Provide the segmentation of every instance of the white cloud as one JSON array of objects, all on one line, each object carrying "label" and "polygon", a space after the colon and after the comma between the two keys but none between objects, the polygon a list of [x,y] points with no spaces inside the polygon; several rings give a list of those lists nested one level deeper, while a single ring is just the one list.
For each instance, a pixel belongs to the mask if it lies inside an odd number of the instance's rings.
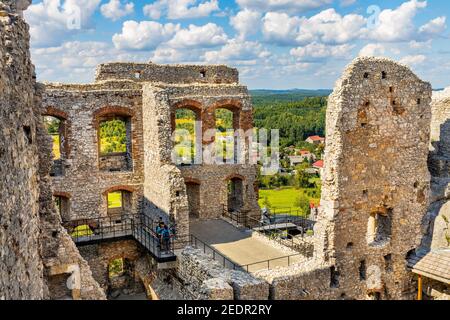
[{"label": "white cloud", "polygon": [[424,55],[409,55],[404,57],[398,62],[411,66],[419,65],[425,62],[426,60],[426,56]]},{"label": "white cloud", "polygon": [[328,44],[344,44],[349,42],[362,36],[365,30],[366,22],[365,18],[361,16],[353,14],[342,16],[333,9],[327,9],[309,18],[300,18],[295,16],[291,17],[285,13],[281,13],[271,12],[267,13],[263,19],[263,32],[265,39],[279,44],[290,45],[306,44],[314,42],[322,42]]},{"label": "white cloud", "polygon": [[170,23],[166,24],[162,24],[152,21],[144,21],[140,22],[132,21],[125,21],[123,24],[121,33],[117,33],[113,36],[112,41],[117,49],[144,50],[152,50],[170,39],[180,30],[180,26]]},{"label": "white cloud", "polygon": [[313,62],[323,60],[330,57],[339,58],[351,58],[351,51],[354,47],[354,45],[346,44],[333,46],[327,45],[320,43],[314,42],[303,47],[291,49],[290,54],[296,58],[300,61],[305,62]]},{"label": "white cloud", "polygon": [[227,42],[228,38],[222,28],[213,23],[209,23],[202,26],[191,25],[186,29],[182,29],[177,32],[173,38],[173,39],[168,42],[168,46],[175,48],[205,48],[212,47],[224,44]]},{"label": "white cloud", "polygon": [[222,63],[243,64],[256,63],[256,60],[261,59],[267,58],[272,54],[264,49],[260,43],[256,42],[245,41],[241,41],[237,39],[232,39],[224,46],[220,50],[214,51],[209,51],[205,53],[204,58],[206,62],[215,64]]},{"label": "white cloud", "polygon": [[446,18],[447,17],[443,16],[441,17],[435,18],[419,28],[419,33],[426,35],[436,35],[441,33],[445,31],[446,27]]},{"label": "white cloud", "polygon": [[65,40],[78,33],[91,29],[93,25],[92,17],[102,0],[67,0],[63,1],[57,0],[43,0],[43,2],[31,5],[24,13],[25,18],[30,26],[30,32],[33,46],[37,47],[52,46],[56,46],[60,44]]},{"label": "white cloud", "polygon": [[299,31],[301,19],[297,17],[290,17],[287,13],[269,12],[263,17],[263,26],[262,30],[264,37],[267,41],[273,42],[277,44],[288,45],[294,43]]},{"label": "white cloud", "polygon": [[122,4],[120,0],[109,0],[111,1],[107,3],[103,5],[102,5],[100,9],[103,16],[114,21],[116,21],[122,18],[123,17],[133,13],[134,11],[134,3],[132,2]]},{"label": "white cloud", "polygon": [[413,41],[409,42],[409,47],[412,49],[431,49],[432,47],[432,39],[429,39],[431,40],[421,42],[419,41],[411,40]]},{"label": "white cloud", "polygon": [[220,11],[218,0],[199,1],[197,0],[158,0],[153,3],[144,6],[143,11],[145,15],[153,19],[157,20],[166,15],[168,19],[180,19],[193,18],[206,17],[213,13],[213,12]]},{"label": "white cloud", "polygon": [[92,82],[94,78],[95,68],[98,64],[113,61],[130,61],[143,62],[148,60],[148,53],[144,52],[126,52],[115,49],[111,44],[102,42],[90,41],[84,42],[74,41],[72,42],[67,42],[59,46],[44,48],[35,48],[31,50],[33,62],[37,65],[37,74],[40,81],[46,80],[51,81],[59,81],[75,83],[87,83]]},{"label": "white cloud", "polygon": [[308,19],[303,19],[300,27],[300,31],[297,37],[297,41],[300,43],[308,43],[314,41],[320,41],[329,44],[343,44],[360,37],[365,31],[365,27],[367,23],[365,18],[359,15],[353,14],[342,16],[333,9],[327,9]]},{"label": "white cloud", "polygon": [[294,13],[299,13],[308,11],[313,9],[317,9],[326,5],[332,4],[333,0],[236,0],[236,2],[241,8],[245,8],[257,11],[274,11]]},{"label": "white cloud", "polygon": [[409,41],[413,39],[416,35],[416,28],[413,19],[419,10],[424,8],[428,5],[426,1],[410,0],[412,1],[405,2],[396,9],[387,9],[380,12],[378,25],[375,28],[368,31],[367,36],[371,39],[384,42]]},{"label": "white cloud", "polygon": [[251,10],[245,9],[239,12],[236,16],[230,18],[230,25],[234,27],[234,29],[238,31],[240,39],[244,39],[250,35],[256,34],[260,28],[261,22],[261,13]]},{"label": "white cloud", "polygon": [[375,44],[371,43],[362,48],[359,53],[359,56],[382,56],[385,54],[386,50],[385,46],[381,44]]}]

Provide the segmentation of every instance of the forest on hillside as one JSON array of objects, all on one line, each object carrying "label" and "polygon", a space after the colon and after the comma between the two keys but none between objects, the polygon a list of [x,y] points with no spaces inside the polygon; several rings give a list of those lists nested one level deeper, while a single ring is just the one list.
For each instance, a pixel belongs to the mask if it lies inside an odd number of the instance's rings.
[{"label": "forest on hillside", "polygon": [[295,101],[295,95],[290,94],[291,101],[276,100],[272,95],[265,97],[260,96],[253,98],[254,108],[254,124],[256,128],[264,128],[268,130],[276,129],[280,129],[280,146],[283,148],[292,145],[301,146],[307,137],[313,135],[319,135],[323,136],[325,132],[325,117],[326,113],[327,97],[323,96],[319,97],[298,97]]}]

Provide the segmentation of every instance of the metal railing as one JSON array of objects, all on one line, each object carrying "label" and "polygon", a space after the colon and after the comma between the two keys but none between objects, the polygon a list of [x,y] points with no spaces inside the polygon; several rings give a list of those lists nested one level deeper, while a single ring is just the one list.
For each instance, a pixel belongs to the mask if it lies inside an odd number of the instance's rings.
[{"label": "metal railing", "polygon": [[[290,255],[271,259],[245,265],[241,265],[240,267],[247,272],[265,270],[269,270],[275,267],[288,267],[300,261],[294,258],[301,258],[302,254],[298,254]],[[260,267],[257,266],[262,266]]]},{"label": "metal railing", "polygon": [[218,251],[195,236],[191,234],[190,237],[190,244],[191,246],[203,251],[204,254],[206,254],[210,255],[213,259],[214,260],[220,263],[223,267],[234,270],[244,270],[241,265],[235,263],[226,257]]},{"label": "metal railing", "polygon": [[165,241],[160,235],[156,234],[155,226],[158,224],[151,218],[144,215],[119,215],[90,219],[80,219],[62,223],[76,244],[83,244],[123,238],[133,238],[148,250],[154,257],[162,259],[167,259],[175,256],[174,251],[174,241],[173,237]]}]

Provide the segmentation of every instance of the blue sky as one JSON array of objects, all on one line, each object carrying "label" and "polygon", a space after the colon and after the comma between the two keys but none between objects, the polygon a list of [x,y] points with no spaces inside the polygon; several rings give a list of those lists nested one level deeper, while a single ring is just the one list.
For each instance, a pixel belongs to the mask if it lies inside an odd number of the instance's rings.
[{"label": "blue sky", "polygon": [[447,26],[450,8],[447,0],[401,0],[377,1],[355,0],[111,0],[34,0],[24,17],[29,22],[32,41],[32,53],[39,81],[75,82],[80,83],[93,81],[95,66],[102,62],[121,61],[167,63],[226,64],[239,68],[242,82],[252,88],[286,89],[293,88],[332,88],[343,69],[351,60],[360,55],[377,56],[387,56],[410,66],[420,77],[431,82],[434,88],[450,87],[450,30]]}]

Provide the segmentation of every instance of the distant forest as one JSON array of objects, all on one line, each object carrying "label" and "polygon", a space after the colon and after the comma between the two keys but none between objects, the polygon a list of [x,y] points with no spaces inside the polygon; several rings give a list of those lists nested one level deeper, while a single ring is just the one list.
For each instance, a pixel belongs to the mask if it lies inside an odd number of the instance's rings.
[{"label": "distant forest", "polygon": [[[309,135],[324,135],[325,131],[325,117],[327,101],[327,96],[332,91],[326,90],[294,90],[288,91],[258,90],[250,91],[254,107],[254,124],[256,128],[264,128],[268,130],[275,129],[280,129],[280,143],[282,148],[292,145],[300,147],[307,147],[303,142]],[[183,109],[177,111],[177,129],[185,129],[192,133],[194,132],[194,126],[193,121],[195,117],[194,113],[189,110]],[[228,128],[232,128],[232,113],[223,109],[219,109],[216,114],[218,130],[222,132]]]},{"label": "distant forest", "polygon": [[292,145],[301,146],[306,138],[311,135],[324,135],[325,131],[325,120],[327,100],[327,96],[330,92],[326,90],[311,91],[305,90],[298,90],[286,92],[279,92],[258,90],[256,91],[251,91],[254,107],[254,123],[256,128],[264,128],[268,130],[275,129],[280,129],[280,144],[282,148]]}]

